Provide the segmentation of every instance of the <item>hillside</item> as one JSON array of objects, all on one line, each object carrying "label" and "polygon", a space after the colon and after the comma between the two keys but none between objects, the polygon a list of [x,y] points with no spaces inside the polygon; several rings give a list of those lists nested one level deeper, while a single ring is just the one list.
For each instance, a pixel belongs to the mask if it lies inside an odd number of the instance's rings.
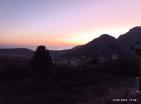
[{"label": "hillside", "polygon": [[133,47],[141,42],[141,26],[137,26],[139,27],[135,27],[131,29],[126,33],[118,37],[120,38],[117,39],[119,42],[120,43],[127,49],[125,50],[131,54],[133,54],[133,50],[131,50]]},{"label": "hillside", "polygon": [[99,37],[95,39],[94,39],[86,44],[78,46],[75,47],[71,49],[58,52],[59,53],[55,55],[56,57],[73,58],[79,58],[83,56],[90,57],[111,57],[112,54],[116,54],[120,56],[130,56],[135,54],[135,53],[132,49],[135,45],[141,42],[141,27],[139,26],[131,29],[126,33],[121,35],[116,39],[113,37],[107,34],[104,34]]},{"label": "hillside", "polygon": [[15,48],[13,49],[0,49],[0,56],[7,57],[31,57],[33,55],[33,51],[29,49],[23,48]]},{"label": "hillside", "polygon": [[67,57],[76,57],[78,58],[83,56],[90,57],[109,57],[113,54],[116,54],[121,55],[125,53],[123,48],[122,45],[119,44],[117,40],[113,37],[109,35],[105,34],[104,34],[99,37],[95,39],[84,45],[79,46],[71,49],[72,50],[69,50],[62,54],[60,54],[60,56]]}]

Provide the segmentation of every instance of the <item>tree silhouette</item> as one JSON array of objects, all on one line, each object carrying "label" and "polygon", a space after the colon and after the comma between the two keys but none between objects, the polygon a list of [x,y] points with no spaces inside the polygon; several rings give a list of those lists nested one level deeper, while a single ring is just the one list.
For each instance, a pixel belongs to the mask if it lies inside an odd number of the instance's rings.
[{"label": "tree silhouette", "polygon": [[31,69],[33,77],[38,86],[42,89],[44,89],[46,79],[49,83],[49,81],[51,76],[52,66],[53,65],[52,60],[48,49],[47,51],[45,46],[38,46],[36,51],[35,52],[34,56],[31,62]]}]

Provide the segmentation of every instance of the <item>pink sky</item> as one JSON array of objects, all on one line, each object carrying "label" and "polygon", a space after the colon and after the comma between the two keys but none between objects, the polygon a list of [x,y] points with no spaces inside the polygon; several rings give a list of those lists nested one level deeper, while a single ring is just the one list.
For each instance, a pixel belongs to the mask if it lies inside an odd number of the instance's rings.
[{"label": "pink sky", "polygon": [[0,46],[5,45],[11,47],[12,45],[16,47],[21,46],[36,46],[41,44],[45,45],[50,49],[63,49],[72,47],[80,44],[84,44],[101,35],[102,34],[106,33],[115,37],[117,37],[122,34],[128,31],[132,27],[141,25],[141,5],[140,7],[141,1],[139,0],[1,0],[0,3]]}]

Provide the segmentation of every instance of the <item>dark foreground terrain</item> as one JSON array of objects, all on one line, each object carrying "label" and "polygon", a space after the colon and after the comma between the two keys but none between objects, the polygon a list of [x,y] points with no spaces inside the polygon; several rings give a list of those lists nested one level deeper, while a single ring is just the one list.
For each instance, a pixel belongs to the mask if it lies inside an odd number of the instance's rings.
[{"label": "dark foreground terrain", "polygon": [[52,75],[49,79],[45,81],[45,85],[43,90],[38,88],[39,84],[33,78],[30,69],[30,65],[29,67],[30,60],[25,59],[20,59],[0,58],[2,59],[0,63],[1,64],[0,79],[0,104],[116,104],[117,102],[113,101],[115,99],[131,99],[135,101],[118,102],[119,103],[117,104],[140,104],[141,102],[141,98],[139,95],[135,94],[135,78],[137,75],[137,73],[135,69],[137,69],[136,60],[131,58],[125,59],[127,58],[118,59],[114,64],[112,61],[108,61],[101,63],[96,63],[93,61],[89,63],[84,63],[77,66],[65,65],[53,65],[53,69],[54,71]]},{"label": "dark foreground terrain", "polygon": [[[125,99],[123,98],[130,99],[135,99],[138,101],[132,101],[130,104],[135,104],[140,104],[139,99],[140,101],[140,97],[135,96],[133,93],[134,93],[134,89],[132,85],[133,85],[132,78],[121,78],[119,82],[119,80],[113,80],[112,84],[111,82],[103,85],[97,85],[90,83],[89,85],[88,83],[85,85],[79,84],[81,85],[73,85],[67,82],[60,82],[60,85],[57,84],[57,85],[51,88],[46,88],[45,91],[39,92],[34,90],[34,87],[31,79],[15,83],[3,85],[1,85],[0,93],[0,103],[3,104],[114,104],[116,103],[111,100],[119,98]],[[126,102],[126,104],[129,104],[129,103],[129,102]],[[115,83],[115,81],[117,82],[119,83]],[[120,81],[123,80],[122,82]],[[123,103],[122,101],[121,104]],[[127,82],[128,80],[128,84]]]}]

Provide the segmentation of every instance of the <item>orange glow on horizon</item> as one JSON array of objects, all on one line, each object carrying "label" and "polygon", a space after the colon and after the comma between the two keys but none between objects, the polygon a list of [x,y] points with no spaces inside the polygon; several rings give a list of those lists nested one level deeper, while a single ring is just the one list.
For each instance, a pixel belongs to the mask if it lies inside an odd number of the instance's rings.
[{"label": "orange glow on horizon", "polygon": [[[115,37],[117,38],[120,35],[127,32],[130,28],[135,27],[133,26],[118,26],[117,28],[115,27],[110,26],[106,28],[100,28],[98,27],[94,29],[90,28],[90,29],[84,31],[71,33],[70,35],[65,35],[65,34],[63,35],[62,33],[61,37],[60,37],[56,35],[54,35],[50,36],[45,34],[47,34],[46,32],[42,32],[43,35],[37,35],[40,33],[32,33],[32,34],[26,33],[22,33],[22,37],[5,38],[1,38],[0,40],[0,44],[1,44],[5,45],[3,44],[20,45],[39,45],[43,44],[41,45],[59,46],[71,46],[82,45],[87,43],[95,38],[99,37],[99,35],[106,34],[104,33],[111,35],[111,36],[116,33]],[[28,38],[27,39],[27,34],[28,34]],[[10,33],[13,34],[14,36],[14,33]],[[18,34],[17,32],[16,35]],[[35,36],[33,35],[36,34]],[[25,35],[26,37],[24,37]]]},{"label": "orange glow on horizon", "polygon": [[28,0],[23,1],[17,0],[0,0],[1,7],[0,26],[0,45],[4,45],[8,47],[8,45],[18,46],[23,45],[32,45],[36,46],[41,44],[50,46],[49,48],[55,49],[63,48],[69,48],[78,45],[83,45],[96,38],[103,34],[108,34],[116,38],[119,36],[129,31],[128,30],[136,26],[141,26],[141,14],[139,11],[141,8],[140,3],[141,5],[141,0],[87,0],[60,0],[62,1],[56,0],[32,0],[28,1]]},{"label": "orange glow on horizon", "polygon": [[36,38],[28,39],[24,38],[22,39],[9,39],[3,40],[5,39],[0,39],[0,44],[4,45],[8,44],[13,45],[36,45],[36,46],[40,45],[44,45],[57,46],[75,46],[79,44],[69,41],[60,40],[58,39],[59,40],[55,39],[34,39]]}]

